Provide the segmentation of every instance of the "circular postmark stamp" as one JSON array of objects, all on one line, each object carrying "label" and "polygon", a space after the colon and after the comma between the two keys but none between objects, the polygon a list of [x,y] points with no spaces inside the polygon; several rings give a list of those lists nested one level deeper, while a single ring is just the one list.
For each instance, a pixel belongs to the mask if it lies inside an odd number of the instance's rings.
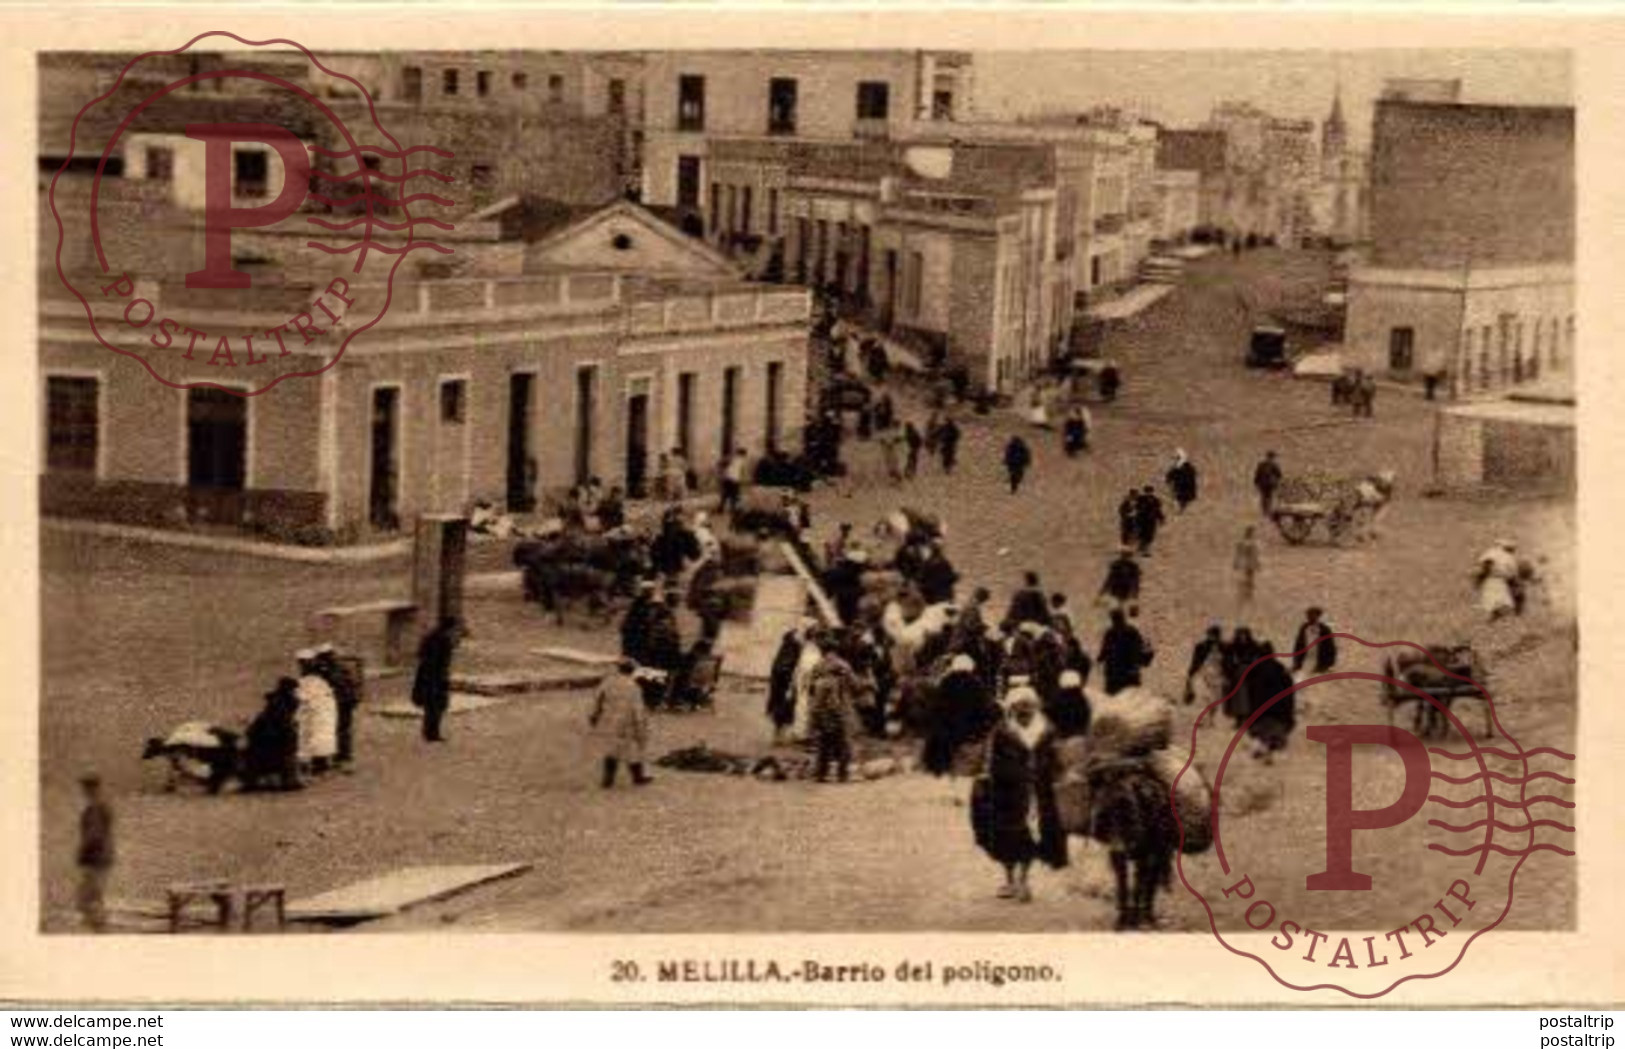
[{"label": "circular postmark stamp", "polygon": [[[1426,646],[1404,641],[1375,643],[1337,632],[1381,660],[1382,673],[1348,670],[1292,676],[1276,655],[1259,653],[1229,692],[1200,713],[1180,777],[1194,775],[1197,764],[1211,770],[1211,855],[1195,863],[1179,857],[1179,879],[1204,907],[1213,933],[1225,950],[1257,963],[1282,986],[1301,991],[1336,990],[1357,998],[1379,998],[1406,981],[1437,978],[1457,967],[1471,943],[1503,923],[1512,910],[1519,872],[1539,853],[1572,856],[1572,778],[1563,774],[1574,756],[1550,746],[1526,749],[1506,732],[1485,685],[1483,663],[1470,645]],[[1232,719],[1234,734],[1215,733],[1210,726],[1222,715]],[[1183,837],[1190,814],[1173,809]],[[1275,763],[1274,755],[1295,748],[1294,761]],[[1249,796],[1274,799],[1255,806]]]},{"label": "circular postmark stamp", "polygon": [[[175,50],[147,52],[104,74],[101,93],[77,109],[66,158],[51,180],[47,201],[57,231],[56,270],[70,298],[45,302],[46,322],[82,313],[94,342],[137,364],[161,384],[182,389],[208,387],[247,397],[265,393],[290,378],[319,376],[333,367],[360,334],[402,318],[385,315],[400,301],[396,276],[415,251],[452,255],[452,249],[423,235],[422,226],[451,231],[454,225],[422,212],[456,203],[433,191],[456,180],[434,166],[454,154],[421,141],[404,145],[381,123],[373,89],[288,39],[253,41],[220,29],[200,34]],[[198,44],[216,36],[236,43],[230,51],[200,51]]]}]

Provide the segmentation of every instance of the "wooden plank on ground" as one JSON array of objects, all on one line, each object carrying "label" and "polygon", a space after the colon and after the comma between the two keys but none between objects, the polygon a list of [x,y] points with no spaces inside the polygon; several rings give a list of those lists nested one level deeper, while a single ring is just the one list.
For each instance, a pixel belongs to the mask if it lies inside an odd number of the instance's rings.
[{"label": "wooden plank on ground", "polygon": [[[450,697],[447,714],[459,714],[484,709],[512,700],[513,694],[499,696],[491,695],[477,695],[459,692],[453,692]],[[368,703],[362,708],[377,716],[396,718],[422,718],[422,710],[403,697],[386,703]]]},{"label": "wooden plank on ground", "polygon": [[288,904],[287,917],[294,921],[358,921],[386,917],[425,903],[442,900],[491,882],[525,873],[533,867],[530,863],[409,867]]},{"label": "wooden plank on ground", "polygon": [[532,650],[535,654],[565,662],[607,667],[611,667],[615,665],[619,657],[613,654],[577,649],[565,646],[547,646]]}]

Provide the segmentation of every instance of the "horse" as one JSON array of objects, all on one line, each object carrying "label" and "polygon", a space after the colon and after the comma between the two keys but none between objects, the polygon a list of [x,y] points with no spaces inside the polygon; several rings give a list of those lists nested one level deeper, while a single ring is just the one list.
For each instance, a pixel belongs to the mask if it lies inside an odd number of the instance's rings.
[{"label": "horse", "polygon": [[1115,929],[1121,931],[1155,926],[1155,893],[1170,885],[1174,854],[1179,850],[1179,829],[1169,802],[1168,787],[1143,758],[1123,758],[1092,762],[1087,769],[1090,797],[1088,836],[1106,844],[1116,880],[1118,913]]}]

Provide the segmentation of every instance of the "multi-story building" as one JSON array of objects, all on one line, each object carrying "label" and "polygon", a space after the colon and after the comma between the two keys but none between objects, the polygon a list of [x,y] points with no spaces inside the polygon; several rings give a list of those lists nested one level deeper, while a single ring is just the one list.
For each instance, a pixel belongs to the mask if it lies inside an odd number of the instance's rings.
[{"label": "multi-story building", "polygon": [[778,226],[785,169],[764,156],[763,163],[750,165],[712,161],[713,145],[722,140],[810,141],[825,142],[902,138],[915,125],[966,120],[971,112],[971,69],[969,55],[947,52],[870,51],[672,52],[648,55],[645,70],[645,123],[643,199],[697,217],[709,235],[724,227],[720,217],[732,214],[736,226],[752,231]]},{"label": "multi-story building", "polygon": [[1369,261],[1350,274],[1346,341],[1351,358],[1368,369],[1402,377],[1442,375],[1456,397],[1492,391],[1572,368],[1575,349],[1574,282],[1575,185],[1573,108],[1423,102],[1386,98],[1377,103],[1372,134]]},{"label": "multi-story building", "polygon": [[[418,266],[413,256],[394,275],[390,308],[334,361],[339,320],[300,344],[290,338],[277,374],[326,368],[318,377],[292,377],[252,398],[206,387],[178,388],[157,383],[140,362],[108,350],[85,322],[84,306],[56,280],[57,230],[42,200],[40,342],[46,452],[41,497],[46,512],[156,525],[246,527],[278,537],[327,542],[393,532],[418,513],[464,509],[471,498],[487,497],[521,511],[591,475],[637,493],[663,450],[680,447],[703,473],[734,448],[795,447],[805,412],[807,291],[747,282],[729,260],[630,201],[594,207],[538,203],[514,194],[476,212],[463,203],[433,238],[454,252]],[[312,143],[324,141],[321,118],[275,97],[247,95],[156,104],[118,142],[123,164],[99,180],[100,240],[157,315],[184,317],[201,331],[258,332],[278,327],[342,277],[356,298],[383,281],[395,258],[373,253],[358,274],[354,257],[310,250],[309,207],[274,225],[233,231],[233,267],[252,276],[252,287],[226,298],[184,286],[185,259],[202,257],[202,171],[183,126],[201,115],[274,122]],[[246,391],[270,378],[245,373],[257,363],[251,359],[220,362],[172,349],[152,366],[181,386],[205,381]],[[233,198],[247,203],[278,193],[286,178],[277,154],[245,144],[233,161]],[[60,266],[80,287],[103,276],[88,235],[77,229],[62,244]],[[78,213],[89,207],[90,180],[73,170],[54,180],[57,208]],[[377,226],[368,239],[398,252],[407,234]]]},{"label": "multi-story building", "polygon": [[1225,211],[1227,191],[1227,163],[1228,147],[1225,132],[1214,128],[1186,129],[1163,129],[1159,131],[1157,163],[1160,172],[1193,172],[1197,180],[1197,203],[1196,228],[1207,235],[1230,228]]},{"label": "multi-story building", "polygon": [[1185,243],[1200,227],[1201,177],[1199,171],[1158,169],[1153,177],[1155,240],[1164,244]]}]

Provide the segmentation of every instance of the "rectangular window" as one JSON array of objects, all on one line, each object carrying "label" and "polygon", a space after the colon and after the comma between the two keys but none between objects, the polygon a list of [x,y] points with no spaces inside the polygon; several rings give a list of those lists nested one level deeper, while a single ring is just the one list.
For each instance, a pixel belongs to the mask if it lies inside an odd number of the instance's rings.
[{"label": "rectangular window", "polygon": [[700,205],[700,173],[701,157],[684,155],[678,157],[676,175],[676,200],[678,207],[697,211]]},{"label": "rectangular window", "polygon": [[145,151],[146,179],[156,181],[169,183],[173,180],[174,160],[173,150],[166,147],[148,146]]},{"label": "rectangular window", "polygon": [[795,276],[795,282],[804,285],[808,282],[809,270],[809,257],[811,249],[811,223],[809,218],[799,216],[795,219],[797,234],[797,246]]},{"label": "rectangular window", "polygon": [[1487,388],[1490,382],[1492,343],[1492,328],[1488,325],[1481,327],[1479,346],[1479,363],[1477,380],[1478,388],[1483,389]]},{"label": "rectangular window", "polygon": [[731,233],[739,231],[738,216],[739,190],[737,186],[727,185],[725,192],[725,204],[723,212],[724,220],[720,223],[727,232]]},{"label": "rectangular window", "polygon": [[710,186],[710,192],[708,222],[710,230],[714,232],[722,228],[722,188],[720,183],[712,182]]},{"label": "rectangular window", "polygon": [[753,212],[753,188],[747,185],[741,188],[740,232],[747,235],[751,233]]},{"label": "rectangular window", "polygon": [[564,101],[564,77],[559,74],[550,74],[548,78],[548,94],[550,103],[558,104]]},{"label": "rectangular window", "polygon": [[96,471],[99,446],[99,380],[95,378],[51,376],[47,378],[46,447],[46,467],[48,472],[92,473]]},{"label": "rectangular window", "polygon": [[444,95],[453,96],[458,95],[459,81],[459,72],[455,69],[445,69],[442,74],[442,90]]},{"label": "rectangular window", "polygon": [[705,126],[705,77],[698,75],[679,75],[678,96],[677,129],[681,131],[703,131]]},{"label": "rectangular window", "polygon": [[609,114],[617,116],[624,115],[626,107],[626,84],[625,80],[617,78],[608,80],[606,107]]},{"label": "rectangular window", "polygon": [[466,380],[446,380],[440,384],[440,415],[442,423],[463,424],[466,419]]},{"label": "rectangular window", "polygon": [[677,406],[676,449],[686,458],[692,459],[695,398],[697,375],[691,372],[683,372],[678,375]]},{"label": "rectangular window", "polygon": [[953,93],[949,91],[938,90],[933,93],[932,104],[932,120],[951,120],[953,116]]},{"label": "rectangular window", "polygon": [[476,72],[476,92],[478,97],[488,97],[490,92],[491,75],[489,71],[481,70]]},{"label": "rectangular window", "polygon": [[770,451],[778,449],[781,433],[781,409],[783,374],[784,367],[781,361],[768,362],[766,373],[764,438],[765,448]]},{"label": "rectangular window", "polygon": [[524,72],[514,72],[511,76],[511,85],[514,91],[522,92],[528,90],[528,75]]},{"label": "rectangular window", "polygon": [[423,70],[418,67],[405,67],[403,71],[402,86],[402,94],[405,99],[413,101],[421,100],[423,93]]},{"label": "rectangular window", "polygon": [[776,236],[779,232],[779,190],[771,187],[768,191],[768,203],[767,222],[768,234]]},{"label": "rectangular window", "polygon": [[243,197],[263,197],[267,195],[269,171],[268,156],[265,152],[254,150],[240,150],[235,152],[236,195]]},{"label": "rectangular window", "polygon": [[471,168],[470,183],[475,188],[489,188],[494,185],[495,179],[492,166],[488,164],[473,164]]},{"label": "rectangular window", "polygon": [[889,114],[889,84],[885,82],[861,82],[857,85],[856,104],[856,117],[861,120],[886,120]]},{"label": "rectangular window", "polygon": [[795,134],[797,118],[797,81],[789,78],[772,78],[769,83],[768,115],[767,130],[769,134]]}]

